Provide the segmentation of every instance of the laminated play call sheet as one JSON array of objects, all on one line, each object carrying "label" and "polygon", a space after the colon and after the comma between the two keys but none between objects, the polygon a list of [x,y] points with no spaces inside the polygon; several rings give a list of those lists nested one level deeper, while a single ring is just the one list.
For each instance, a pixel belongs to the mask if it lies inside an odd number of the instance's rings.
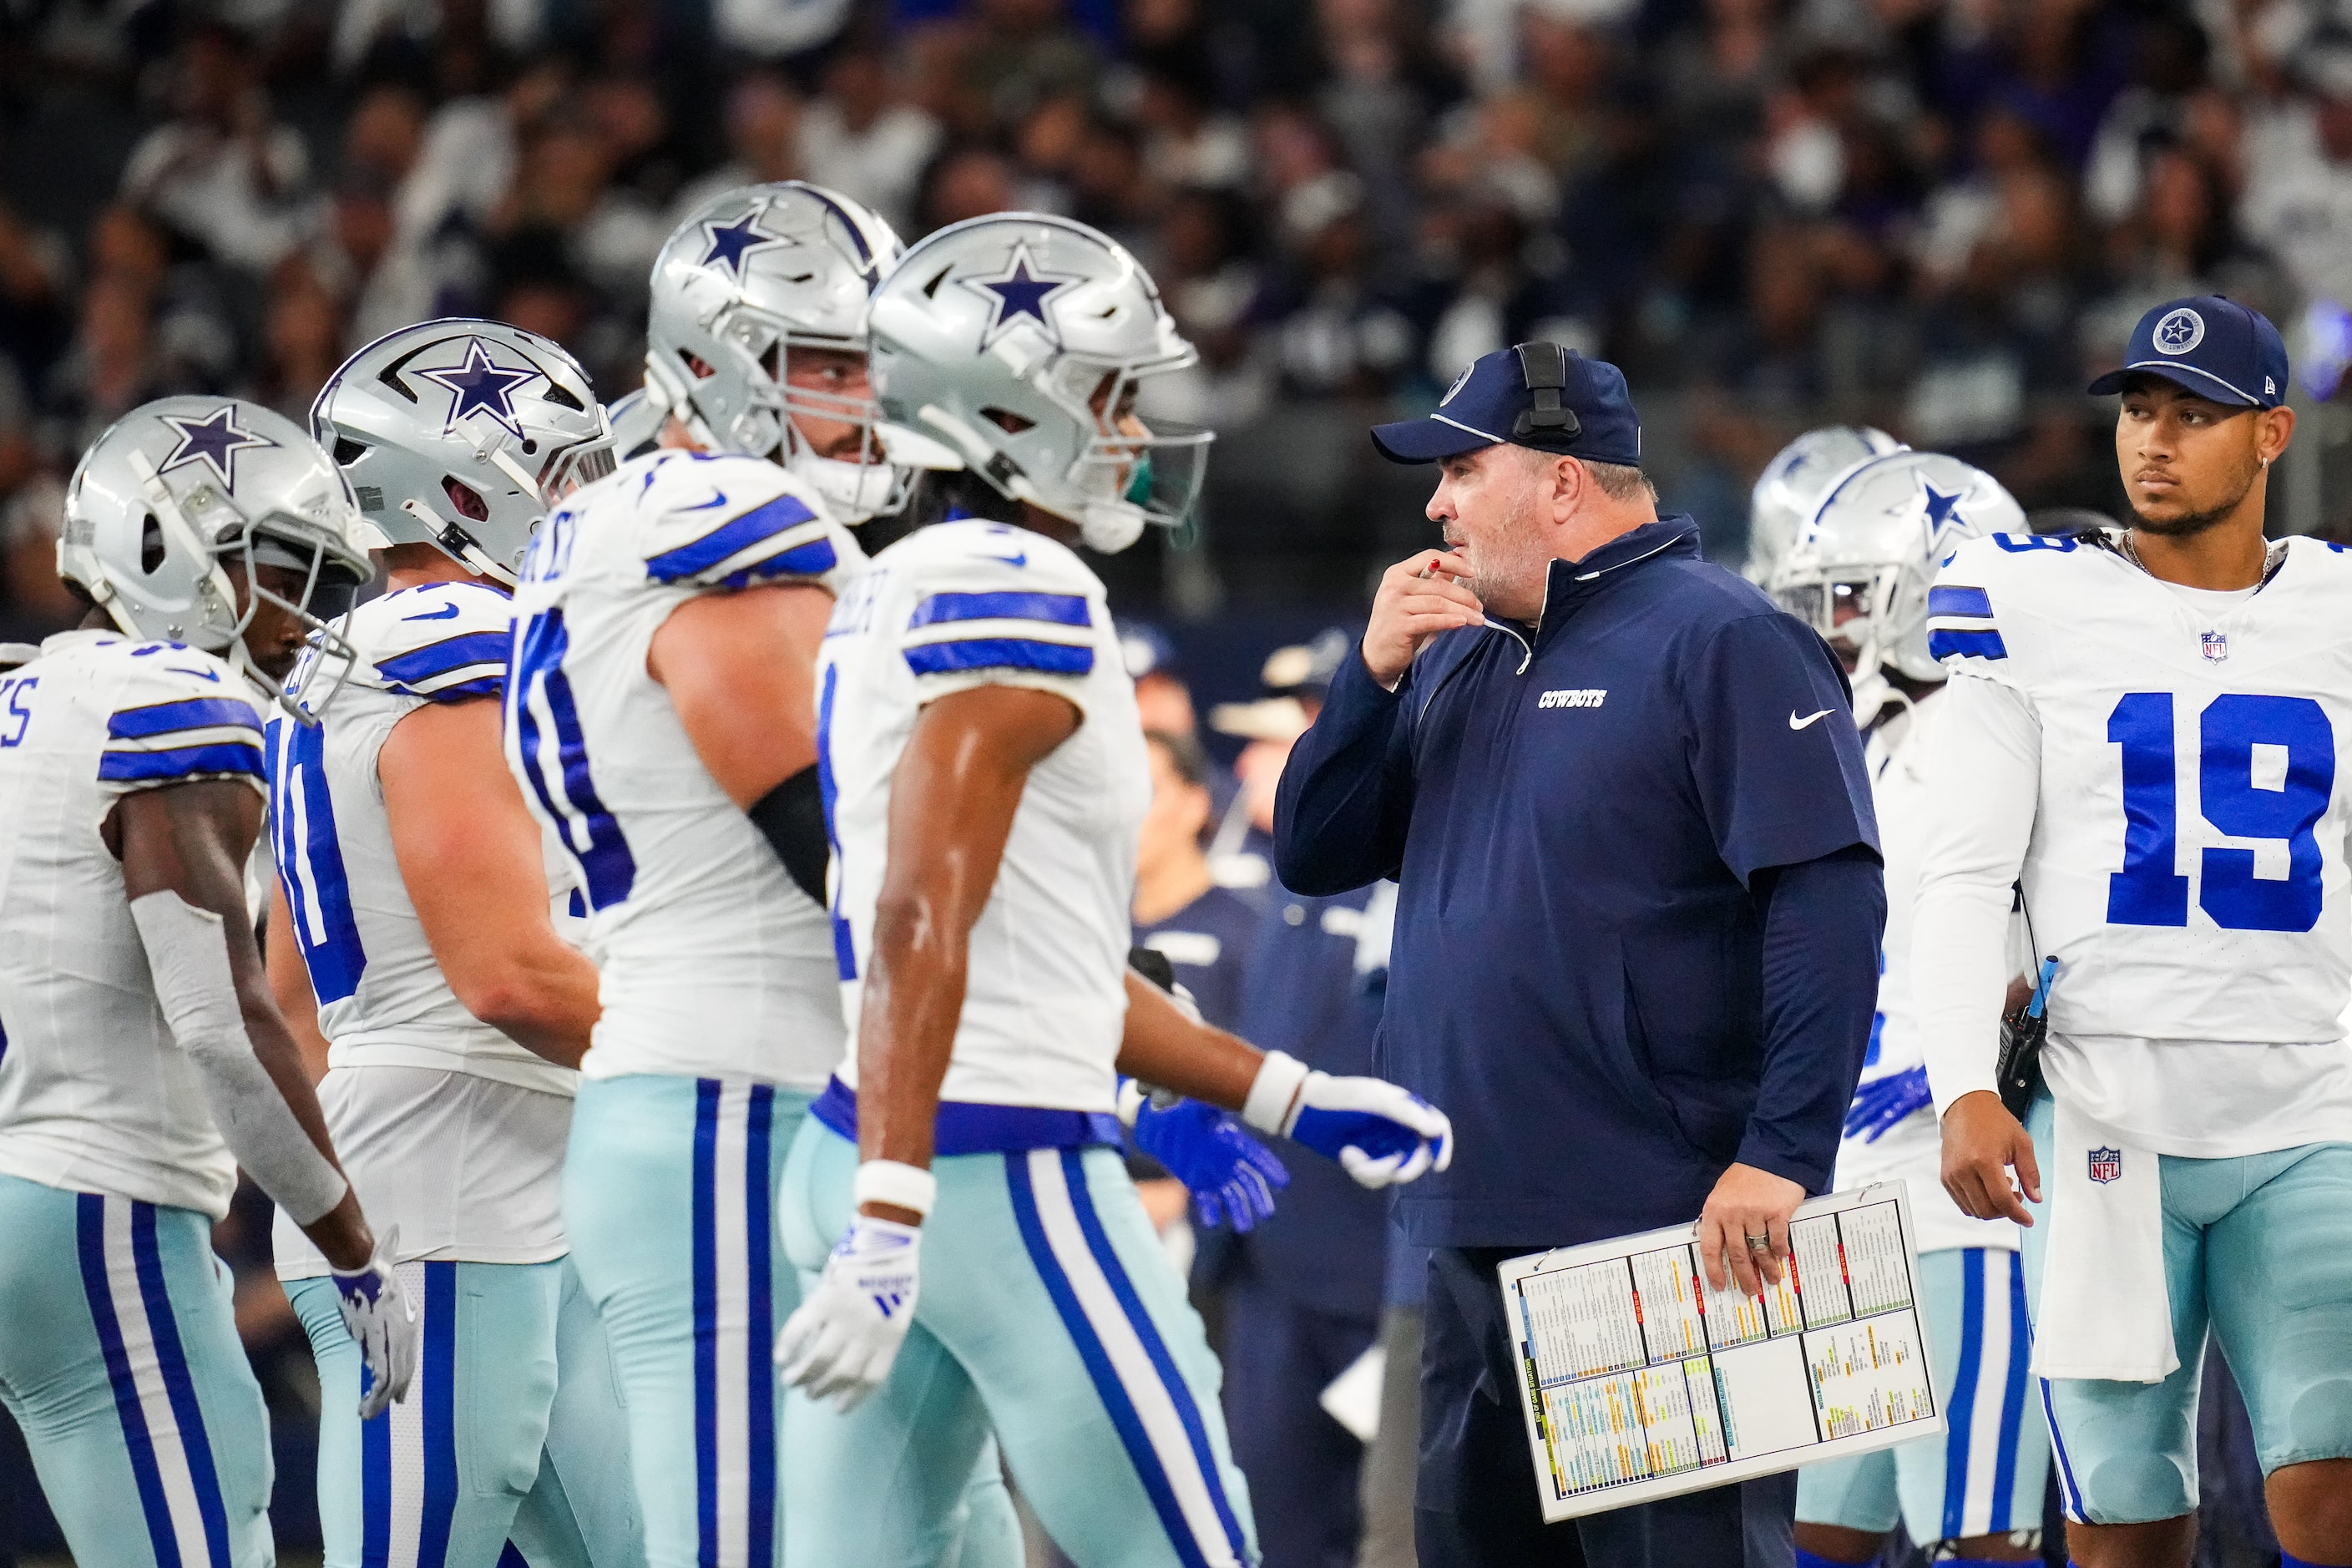
[{"label": "laminated play call sheet", "polygon": [[1706,1288],[1691,1225],[1521,1257],[1499,1266],[1506,1311],[1520,1345],[1529,1440],[1546,1521],[1561,1520],[1932,1436],[1942,1431],[1916,1297],[1916,1242],[1904,1186],[1896,1182],[1816,1198],[1801,1205],[1791,1225],[1792,1264],[1761,1299]]}]

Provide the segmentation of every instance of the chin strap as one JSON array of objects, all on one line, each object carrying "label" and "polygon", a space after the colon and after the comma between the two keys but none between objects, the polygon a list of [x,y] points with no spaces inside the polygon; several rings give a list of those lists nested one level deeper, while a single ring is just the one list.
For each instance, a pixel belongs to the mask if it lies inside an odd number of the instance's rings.
[{"label": "chin strap", "polygon": [[458,523],[443,519],[424,503],[411,497],[401,503],[401,507],[425,528],[434,544],[479,575],[488,577],[511,590],[519,584],[516,572],[489,556],[476,539]]}]

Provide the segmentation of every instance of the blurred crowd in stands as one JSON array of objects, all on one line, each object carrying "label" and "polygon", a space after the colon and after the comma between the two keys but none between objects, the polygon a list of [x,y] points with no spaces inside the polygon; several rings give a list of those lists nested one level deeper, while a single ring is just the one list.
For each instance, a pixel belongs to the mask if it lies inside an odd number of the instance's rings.
[{"label": "blurred crowd in stands", "polygon": [[1357,601],[1363,566],[1417,535],[1414,483],[1377,473],[1360,427],[1396,405],[1429,404],[1479,352],[1539,334],[1616,359],[1641,395],[1668,502],[1699,512],[1717,555],[1740,553],[1746,481],[1787,435],[1822,419],[1869,421],[1989,466],[2030,506],[2110,503],[2113,463],[2083,386],[2151,300],[2210,288],[2252,301],[2283,322],[2322,398],[2352,347],[2337,301],[2352,298],[2352,5],[2337,0],[9,0],[0,94],[0,636],[36,631],[65,612],[40,567],[60,475],[110,417],[160,392],[235,390],[298,416],[341,355],[383,330],[435,313],[489,313],[572,346],[609,398],[636,384],[646,267],[677,214],[733,182],[803,175],[864,197],[912,237],[944,222],[1015,205],[1073,213],[1118,235],[1150,266],[1202,363],[1161,405],[1223,432],[1198,562],[1134,585],[1179,617],[1240,601]]}]

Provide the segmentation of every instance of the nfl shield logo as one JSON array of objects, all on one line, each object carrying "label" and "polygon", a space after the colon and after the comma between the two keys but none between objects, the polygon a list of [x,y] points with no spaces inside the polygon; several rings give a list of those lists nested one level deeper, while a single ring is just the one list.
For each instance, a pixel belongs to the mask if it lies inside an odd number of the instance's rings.
[{"label": "nfl shield logo", "polygon": [[2200,634],[2200,647],[2204,658],[2210,662],[2218,663],[2226,661],[2229,656],[2228,640],[2225,634],[2209,631]]},{"label": "nfl shield logo", "polygon": [[2090,1180],[2095,1184],[2105,1184],[2119,1179],[2122,1173],[2120,1150],[2113,1148],[2095,1148],[2088,1152],[2088,1173]]}]

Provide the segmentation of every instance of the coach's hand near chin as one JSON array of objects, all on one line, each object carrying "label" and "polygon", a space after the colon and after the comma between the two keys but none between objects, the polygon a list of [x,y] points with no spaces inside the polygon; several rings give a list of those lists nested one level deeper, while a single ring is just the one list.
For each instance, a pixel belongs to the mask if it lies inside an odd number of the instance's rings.
[{"label": "coach's hand near chin", "polygon": [[1443,632],[1484,624],[1484,605],[1462,580],[1468,573],[1457,553],[1430,549],[1390,567],[1381,576],[1361,647],[1365,667],[1381,687],[1392,690],[1423,647]]},{"label": "coach's hand near chin", "polygon": [[[1789,1222],[1807,1194],[1802,1186],[1794,1181],[1752,1166],[1734,1163],[1718,1178],[1705,1205],[1696,1232],[1709,1287],[1719,1290],[1727,1287],[1727,1258],[1729,1278],[1746,1295],[1759,1296],[1766,1286],[1779,1284],[1790,1249]],[[1766,1245],[1759,1247],[1749,1238],[1762,1238]]]}]

